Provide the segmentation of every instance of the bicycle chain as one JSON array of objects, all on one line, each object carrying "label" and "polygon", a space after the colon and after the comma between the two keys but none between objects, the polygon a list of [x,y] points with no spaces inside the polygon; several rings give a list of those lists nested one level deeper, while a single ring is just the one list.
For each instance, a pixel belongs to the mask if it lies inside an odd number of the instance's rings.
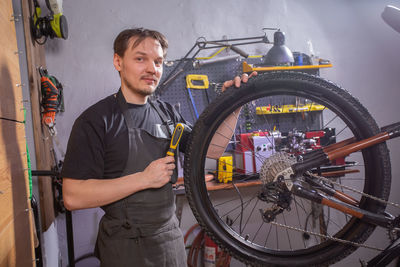
[{"label": "bicycle chain", "polygon": [[367,248],[369,249],[373,249],[379,251],[383,251],[383,249],[366,245],[361,243],[358,243],[346,240],[340,239],[330,236],[317,233],[305,230],[295,227],[282,224],[272,221],[270,223],[275,225],[278,226],[289,229],[312,235],[314,235],[320,237],[330,239],[330,240],[346,244],[349,244],[354,246]]},{"label": "bicycle chain", "polygon": [[[342,239],[337,238],[327,235],[320,234],[318,233],[305,230],[295,227],[282,224],[272,221],[270,223],[275,225],[281,227],[312,235],[328,239],[334,241],[359,247],[362,247],[379,251],[383,251],[383,249],[371,246]],[[385,204],[389,204],[398,208],[400,208],[399,204],[384,200],[368,194],[347,186],[338,183],[324,177],[309,173],[308,172],[309,175],[322,181],[330,183],[349,190],[357,193],[363,196],[367,197]]]},{"label": "bicycle chain", "polygon": [[389,204],[395,207],[400,208],[400,205],[396,203],[384,200],[368,194],[357,190],[353,188],[340,184],[324,177],[309,173],[308,173],[309,175],[314,177],[320,180],[330,183],[357,193],[361,195],[372,199],[385,204]]},{"label": "bicycle chain", "polygon": [[[374,200],[385,204],[386,205],[388,204],[393,206],[397,208],[400,208],[400,205],[396,203],[384,200],[385,199],[378,198],[376,197],[363,192],[355,189],[351,187],[349,187],[333,181],[324,177],[309,173],[307,173],[311,176],[322,181],[333,184],[342,188],[344,188],[359,194],[366,197],[370,198]],[[391,229],[388,229],[389,233],[389,239],[393,240],[397,239],[392,237]]]}]

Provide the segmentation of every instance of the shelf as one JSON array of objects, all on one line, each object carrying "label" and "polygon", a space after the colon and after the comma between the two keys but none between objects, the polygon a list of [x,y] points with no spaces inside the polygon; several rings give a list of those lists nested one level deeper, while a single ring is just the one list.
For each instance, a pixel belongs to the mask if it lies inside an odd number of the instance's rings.
[{"label": "shelf", "polygon": [[294,70],[313,69],[328,68],[333,66],[330,62],[329,64],[311,65],[291,66],[279,66],[259,67],[253,67],[253,65],[246,63],[248,62],[243,61],[242,66],[242,67],[243,72],[249,72],[256,71],[261,72],[266,71],[285,70]]},{"label": "shelf", "polygon": [[[227,184],[215,182],[216,181],[208,181],[210,182],[206,182],[207,190],[210,191],[225,190],[229,190],[233,189],[233,187],[232,183],[227,183]],[[248,187],[261,185],[261,181],[260,180],[256,180],[254,181],[238,182],[234,184],[239,188]]]},{"label": "shelf", "polygon": [[321,111],[327,108],[323,105],[312,103],[309,104],[305,105],[276,105],[262,106],[256,107],[256,114],[259,115],[275,114],[296,113],[306,112],[317,111]]}]

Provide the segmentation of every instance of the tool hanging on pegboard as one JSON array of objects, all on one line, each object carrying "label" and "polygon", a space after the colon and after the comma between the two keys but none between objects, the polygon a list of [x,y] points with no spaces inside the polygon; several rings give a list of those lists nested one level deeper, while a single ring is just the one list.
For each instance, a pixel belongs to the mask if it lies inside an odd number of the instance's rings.
[{"label": "tool hanging on pegboard", "polygon": [[32,37],[38,44],[42,45],[46,42],[48,37],[52,38],[57,38],[68,39],[68,25],[66,17],[63,15],[62,0],[46,0],[46,5],[50,13],[46,16],[42,16],[42,10],[39,4],[39,0],[33,0],[34,8],[33,13],[30,18],[30,25],[31,29]]},{"label": "tool hanging on pegboard", "polygon": [[41,90],[42,98],[41,105],[43,109],[42,114],[42,123],[47,126],[51,136],[52,136],[54,141],[55,141],[61,155],[63,158],[65,154],[56,135],[57,135],[57,131],[55,125],[55,115],[59,112],[64,112],[63,89],[62,85],[55,76],[49,75],[47,70],[42,67],[39,67],[39,71],[41,78]]},{"label": "tool hanging on pegboard", "polygon": [[207,100],[207,105],[210,103],[209,96],[207,91],[209,87],[209,83],[208,76],[206,75],[193,74],[190,74],[186,75],[186,86],[190,102],[191,102],[193,110],[195,115],[194,120],[195,121],[198,119],[199,115],[198,109],[197,109],[194,98],[192,94],[191,89],[202,90],[204,89]]}]

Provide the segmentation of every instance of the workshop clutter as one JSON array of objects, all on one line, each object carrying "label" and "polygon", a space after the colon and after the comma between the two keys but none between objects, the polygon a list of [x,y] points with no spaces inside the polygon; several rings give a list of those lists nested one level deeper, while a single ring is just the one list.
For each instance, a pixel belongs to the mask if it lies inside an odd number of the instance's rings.
[{"label": "workshop clutter", "polygon": [[220,182],[227,183],[231,181],[232,181],[233,169],[233,157],[231,156],[223,156],[219,158],[218,163],[218,181]]},{"label": "workshop clutter", "polygon": [[[235,175],[250,175],[259,173],[264,161],[275,153],[283,151],[294,155],[299,156],[311,151],[321,149],[323,145],[335,142],[335,133],[334,129],[328,128],[323,130],[309,131],[303,131],[295,130],[284,133],[276,130],[271,132],[265,131],[257,131],[249,133],[236,134],[234,144],[231,149],[228,149],[224,156],[219,158],[216,169],[217,173],[218,182],[225,183],[231,182]],[[332,163],[335,165],[342,165],[346,163],[343,158]]]},{"label": "workshop clutter", "polygon": [[[285,44],[285,33],[277,28],[263,28],[264,35],[241,38],[217,40],[208,40],[204,37],[199,37],[193,46],[182,59],[171,61],[165,61],[164,66],[165,75],[155,93],[155,97],[159,97],[168,102],[177,104],[186,121],[194,125],[204,110],[208,106],[220,96],[222,92],[223,83],[235,75],[250,74],[256,70],[260,75],[273,71],[299,71],[318,76],[320,68],[328,68],[333,67],[329,60],[323,60],[316,57],[310,40],[309,54],[298,52],[292,52]],[[268,100],[263,100],[250,102],[243,106],[238,118],[238,125],[234,132],[234,136],[224,154],[217,161],[207,160],[207,174],[215,176],[215,182],[226,183],[233,182],[236,177],[242,180],[256,179],[264,161],[275,153],[283,151],[298,155],[303,154],[306,150],[318,149],[317,144],[320,136],[305,137],[306,132],[310,129],[321,129],[321,123],[322,113],[327,107],[308,101],[303,102],[296,99],[281,99],[277,96]],[[251,44],[261,48],[267,52],[260,55],[251,55],[239,47],[246,47]],[[267,131],[264,124],[266,120],[271,120],[273,124]],[[267,35],[268,31],[273,31],[274,42],[270,41]]]},{"label": "workshop clutter", "polygon": [[231,257],[229,253],[218,247],[218,246],[201,228],[198,224],[195,224],[187,231],[184,237],[184,241],[187,252],[187,265],[190,267],[198,266],[211,267],[225,267],[230,266]]},{"label": "workshop clutter", "polygon": [[[199,37],[193,46],[184,57],[178,60],[164,62],[164,76],[154,95],[170,103],[180,103],[180,112],[184,115],[185,119],[193,125],[207,106],[220,95],[223,83],[235,76],[255,71],[259,73],[279,70],[290,71],[301,71],[315,75],[319,75],[319,69],[333,67],[329,60],[311,60],[315,58],[313,54],[309,55],[299,52],[291,52],[285,44],[285,33],[277,28],[262,28],[263,34],[258,36],[235,38],[226,38],[219,40],[208,40],[204,37]],[[246,51],[249,44],[262,50],[266,54],[251,55]],[[250,121],[246,121],[246,132],[255,130]],[[267,32],[274,31],[274,42],[270,41]],[[246,47],[243,51],[241,47]]]},{"label": "workshop clutter", "polygon": [[39,71],[41,78],[41,90],[42,98],[41,105],[43,109],[42,114],[43,114],[42,119],[42,123],[49,127],[51,129],[53,129],[55,125],[55,117],[56,113],[60,112],[64,112],[63,91],[63,87],[62,85],[55,76],[49,75],[47,70],[40,66]]},{"label": "workshop clutter", "polygon": [[246,174],[257,172],[260,170],[263,160],[263,158],[267,158],[274,153],[274,136],[266,132],[257,132],[253,133],[238,134],[237,138],[239,141],[236,147],[235,152],[235,161],[237,172]]}]

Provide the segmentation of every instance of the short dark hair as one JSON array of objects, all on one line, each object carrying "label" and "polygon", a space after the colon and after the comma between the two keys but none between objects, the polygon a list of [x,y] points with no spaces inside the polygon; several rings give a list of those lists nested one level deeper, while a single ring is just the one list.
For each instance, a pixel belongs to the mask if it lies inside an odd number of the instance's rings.
[{"label": "short dark hair", "polygon": [[128,48],[129,42],[132,37],[137,37],[132,47],[134,48],[140,44],[145,38],[149,37],[153,38],[159,42],[163,50],[164,58],[167,51],[168,46],[168,42],[165,36],[159,32],[154,30],[151,30],[143,28],[132,28],[130,29],[126,29],[119,33],[114,42],[114,52],[121,57],[123,57],[125,52]]}]

